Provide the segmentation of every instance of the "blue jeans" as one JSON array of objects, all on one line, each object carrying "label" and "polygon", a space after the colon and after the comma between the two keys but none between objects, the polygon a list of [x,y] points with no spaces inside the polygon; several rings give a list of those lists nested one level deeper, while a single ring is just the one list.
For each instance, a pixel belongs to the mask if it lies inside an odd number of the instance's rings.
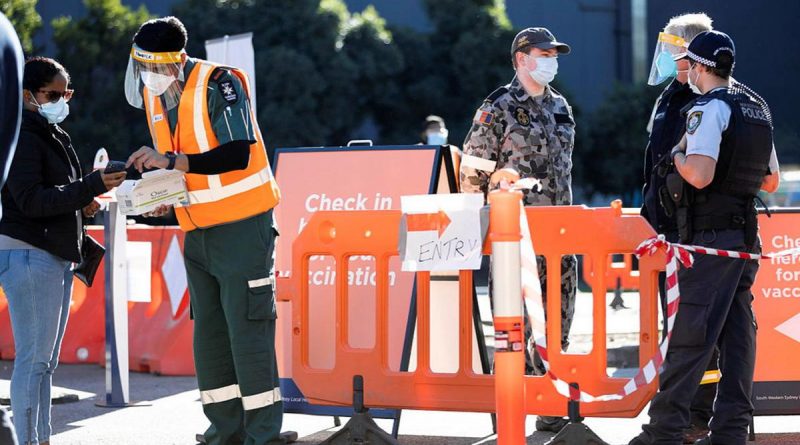
[{"label": "blue jeans", "polygon": [[73,274],[70,262],[40,249],[0,250],[0,282],[7,297],[15,343],[16,357],[11,383],[11,404],[14,424],[20,445],[33,445],[49,440],[51,433],[50,418],[52,375],[57,365],[60,348],[68,318],[72,290]]}]

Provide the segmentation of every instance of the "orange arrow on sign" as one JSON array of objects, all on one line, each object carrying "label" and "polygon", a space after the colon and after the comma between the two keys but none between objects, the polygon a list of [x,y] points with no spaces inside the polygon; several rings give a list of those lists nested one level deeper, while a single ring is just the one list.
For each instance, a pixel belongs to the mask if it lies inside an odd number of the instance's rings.
[{"label": "orange arrow on sign", "polygon": [[446,212],[440,210],[438,213],[422,214],[406,214],[408,227],[408,231],[431,231],[438,230],[440,238],[451,222],[451,221]]}]

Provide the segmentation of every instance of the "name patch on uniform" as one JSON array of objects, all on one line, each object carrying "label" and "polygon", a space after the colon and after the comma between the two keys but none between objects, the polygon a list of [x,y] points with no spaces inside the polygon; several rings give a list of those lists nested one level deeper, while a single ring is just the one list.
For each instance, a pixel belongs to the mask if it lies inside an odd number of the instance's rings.
[{"label": "name patch on uniform", "polygon": [[521,107],[517,107],[515,110],[515,118],[521,125],[526,126],[530,125],[530,116],[528,113],[528,111]]},{"label": "name patch on uniform", "polygon": [[156,123],[163,120],[164,118],[163,114],[155,114],[152,119],[153,123]]},{"label": "name patch on uniform", "polygon": [[696,131],[700,124],[702,120],[703,112],[701,111],[694,111],[688,116],[686,130],[688,134],[692,134]]},{"label": "name patch on uniform", "polygon": [[225,100],[230,104],[232,104],[238,101],[238,94],[235,89],[231,81],[224,81],[219,83],[220,90]]},{"label": "name patch on uniform", "polygon": [[492,125],[494,121],[493,113],[486,111],[480,110],[477,110],[473,120],[474,123],[479,124],[486,126]]},{"label": "name patch on uniform", "polygon": [[554,115],[555,123],[558,124],[570,124],[574,125],[574,122],[572,118],[569,114],[555,113]]}]

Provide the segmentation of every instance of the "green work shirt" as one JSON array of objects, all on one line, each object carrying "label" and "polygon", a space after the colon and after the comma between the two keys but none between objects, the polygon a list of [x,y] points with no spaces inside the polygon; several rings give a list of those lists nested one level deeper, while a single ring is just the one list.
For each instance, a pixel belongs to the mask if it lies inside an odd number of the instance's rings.
[{"label": "green work shirt", "polygon": [[[242,140],[252,143],[256,142],[255,132],[251,118],[250,108],[251,104],[240,79],[228,69],[222,68],[216,68],[212,74],[208,86],[207,99],[210,121],[215,135],[220,145],[233,141]],[[168,120],[172,134],[174,134],[178,119],[178,106],[167,111]],[[196,67],[196,62],[192,59],[188,59],[184,69],[184,78],[188,79],[191,72]]]}]

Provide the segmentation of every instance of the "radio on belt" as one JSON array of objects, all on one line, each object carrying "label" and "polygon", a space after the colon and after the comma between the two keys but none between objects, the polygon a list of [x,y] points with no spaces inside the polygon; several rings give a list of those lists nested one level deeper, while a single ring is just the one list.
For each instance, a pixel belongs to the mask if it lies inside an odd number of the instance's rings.
[{"label": "radio on belt", "polygon": [[161,169],[143,173],[141,180],[126,180],[115,190],[120,212],[125,215],[140,215],[154,210],[161,205],[173,205],[178,206],[187,205],[189,201],[184,179],[184,173],[180,171]]}]

